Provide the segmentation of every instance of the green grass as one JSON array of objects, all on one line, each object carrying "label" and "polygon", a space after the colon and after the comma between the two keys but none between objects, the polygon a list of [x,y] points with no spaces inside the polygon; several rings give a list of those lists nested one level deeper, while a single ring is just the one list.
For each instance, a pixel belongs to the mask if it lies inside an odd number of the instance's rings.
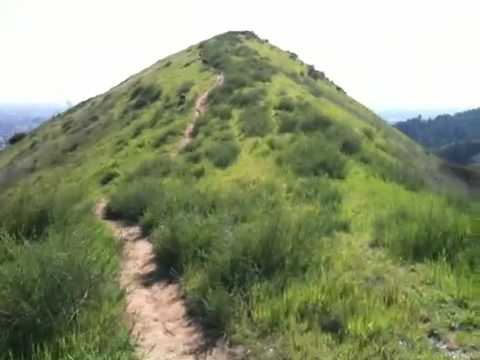
[{"label": "green grass", "polygon": [[13,219],[2,217],[0,236],[0,325],[2,331],[0,338],[0,358],[51,359],[56,358],[133,359],[133,347],[128,335],[127,325],[120,318],[123,308],[119,290],[116,284],[117,260],[114,256],[116,249],[115,242],[94,219],[90,202],[81,200],[85,192],[71,187],[65,187],[55,194],[49,190],[36,195],[35,207],[25,206],[20,198],[10,200],[19,205],[14,212],[26,226],[19,228],[17,222],[12,223]]},{"label": "green grass", "polygon": [[[249,34],[243,35],[228,33],[166,58],[102,95],[81,104],[39,128],[0,154],[0,220],[3,234],[0,243],[0,312],[5,308],[21,321],[19,327],[0,315],[1,328],[12,329],[0,335],[1,355],[26,358],[127,359],[133,355],[122,317],[122,296],[115,283],[118,254],[117,244],[92,217],[93,200],[108,198],[108,215],[139,224],[152,239],[164,275],[180,281],[191,312],[213,333],[248,347],[252,359],[440,359],[444,356],[432,347],[428,336],[433,330],[475,353],[480,333],[478,263],[478,245],[469,225],[474,201],[454,201],[449,186],[462,183],[439,170],[437,161],[323,77],[309,78],[307,65],[297,58]],[[177,155],[178,144],[193,115],[195,99],[215,82],[217,73],[224,72],[225,84],[210,94],[207,113],[198,119],[191,143]],[[63,286],[49,304],[46,300],[60,282]],[[43,333],[35,326],[37,318],[48,325]],[[90,294],[85,304],[81,295],[86,288]],[[80,185],[84,192],[72,190]]]},{"label": "green grass", "polygon": [[394,255],[404,260],[413,261],[438,260],[443,259],[451,263],[456,263],[461,260],[462,254],[472,251],[476,240],[469,237],[469,219],[459,211],[433,199],[414,206],[395,204],[390,212],[380,215],[375,225],[375,233],[374,244],[385,247]]}]

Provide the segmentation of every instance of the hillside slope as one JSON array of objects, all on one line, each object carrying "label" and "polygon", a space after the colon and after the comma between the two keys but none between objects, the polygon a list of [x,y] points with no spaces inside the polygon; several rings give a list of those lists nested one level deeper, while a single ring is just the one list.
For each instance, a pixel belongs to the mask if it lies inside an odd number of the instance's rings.
[{"label": "hillside slope", "polygon": [[[1,218],[3,230],[0,242],[12,255],[0,258],[0,277],[15,274],[17,279],[41,279],[34,287],[36,296],[24,298],[33,285],[25,280],[25,292],[16,292],[14,281],[0,288],[0,311],[0,328],[10,329],[0,339],[0,350],[4,353],[66,357],[131,358],[131,342],[125,340],[126,324],[107,328],[121,318],[122,304],[115,303],[115,276],[119,264],[102,265],[109,291],[94,281],[79,281],[74,275],[63,281],[66,295],[76,283],[86,287],[58,300],[62,312],[52,314],[41,306],[54,286],[43,275],[47,270],[39,264],[28,273],[23,273],[25,244],[36,244],[28,262],[44,264],[48,252],[58,266],[48,271],[68,274],[74,269],[81,279],[96,279],[93,273],[115,253],[115,246],[93,215],[93,204],[107,198],[107,216],[140,225],[152,243],[159,269],[152,279],[170,278],[179,282],[191,314],[213,338],[224,337],[232,344],[244,344],[251,358],[300,359],[434,359],[452,355],[474,356],[480,342],[479,287],[474,274],[478,267],[478,244],[470,235],[468,204],[452,196],[440,195],[453,186],[459,188],[462,182],[440,171],[438,160],[353,99],[324,74],[248,31],[222,34],[162,60],[101,95],[86,101],[44,124],[20,142],[0,153]],[[41,310],[29,313],[20,325],[11,321],[18,300]],[[69,238],[74,235],[84,240],[75,240],[88,268],[77,262],[77,253],[69,249]],[[51,320],[49,336],[36,330],[37,317]],[[37,343],[41,350],[26,350],[25,343]],[[55,258],[56,254],[74,254],[70,257]],[[200,103],[204,111],[195,114]]]}]

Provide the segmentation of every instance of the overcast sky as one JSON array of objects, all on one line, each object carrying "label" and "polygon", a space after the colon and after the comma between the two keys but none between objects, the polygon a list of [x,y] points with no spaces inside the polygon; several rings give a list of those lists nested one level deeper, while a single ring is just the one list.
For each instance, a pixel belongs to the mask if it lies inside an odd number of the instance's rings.
[{"label": "overcast sky", "polygon": [[0,0],[0,101],[76,102],[107,90],[127,77],[164,57],[226,30],[251,30],[280,47],[296,52],[304,62],[312,63],[345,89],[352,96],[377,111],[393,108],[460,109],[480,106],[480,48],[478,44],[480,32],[480,2],[473,0],[398,0],[331,1],[191,0]]}]

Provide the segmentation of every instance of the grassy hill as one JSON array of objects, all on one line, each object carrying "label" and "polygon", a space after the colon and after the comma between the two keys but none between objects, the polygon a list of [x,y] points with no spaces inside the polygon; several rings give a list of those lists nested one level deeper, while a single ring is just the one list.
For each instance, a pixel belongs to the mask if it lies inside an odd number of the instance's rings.
[{"label": "grassy hill", "polygon": [[[116,282],[119,246],[93,215],[94,203],[106,197],[108,215],[141,225],[154,244],[163,275],[176,277],[184,291],[191,311],[212,334],[246,346],[252,359],[439,359],[462,352],[473,354],[480,349],[480,286],[474,272],[479,270],[480,247],[472,233],[471,216],[474,206],[461,197],[463,182],[440,169],[439,161],[346,94],[344,90],[313,67],[248,32],[222,34],[162,60],[101,95],[88,100],[49,121],[0,154],[1,221],[0,250],[0,329],[0,353],[29,358],[132,359],[132,343],[122,317],[124,304]],[[196,120],[190,143],[180,146],[193,117],[197,98],[213,86],[221,73],[225,82],[208,93],[208,110]]]}]

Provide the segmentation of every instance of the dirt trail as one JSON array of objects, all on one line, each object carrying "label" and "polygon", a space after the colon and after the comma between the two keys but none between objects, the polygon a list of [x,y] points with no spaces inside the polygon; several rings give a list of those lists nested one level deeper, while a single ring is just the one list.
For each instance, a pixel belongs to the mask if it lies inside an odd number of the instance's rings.
[{"label": "dirt trail", "polygon": [[206,350],[206,341],[200,328],[186,315],[186,307],[178,284],[164,281],[152,281],[152,275],[156,273],[153,244],[143,236],[139,226],[128,226],[119,221],[106,220],[104,216],[105,212],[106,202],[101,200],[96,207],[96,216],[108,224],[115,236],[123,242],[123,259],[121,265],[120,283],[126,294],[128,319],[132,324],[132,334],[137,341],[139,358],[147,360],[192,360],[196,359],[215,360],[221,360],[233,358],[223,346],[218,345],[212,349]]},{"label": "dirt trail", "polygon": [[178,151],[182,150],[186,146],[192,141],[193,137],[193,132],[196,122],[200,116],[206,112],[208,107],[207,104],[208,97],[211,91],[218,87],[222,86],[224,82],[224,77],[223,73],[218,75],[217,76],[216,81],[214,85],[208,89],[198,97],[196,101],[194,114],[192,120],[192,121],[186,129],[182,138],[178,146]]}]

